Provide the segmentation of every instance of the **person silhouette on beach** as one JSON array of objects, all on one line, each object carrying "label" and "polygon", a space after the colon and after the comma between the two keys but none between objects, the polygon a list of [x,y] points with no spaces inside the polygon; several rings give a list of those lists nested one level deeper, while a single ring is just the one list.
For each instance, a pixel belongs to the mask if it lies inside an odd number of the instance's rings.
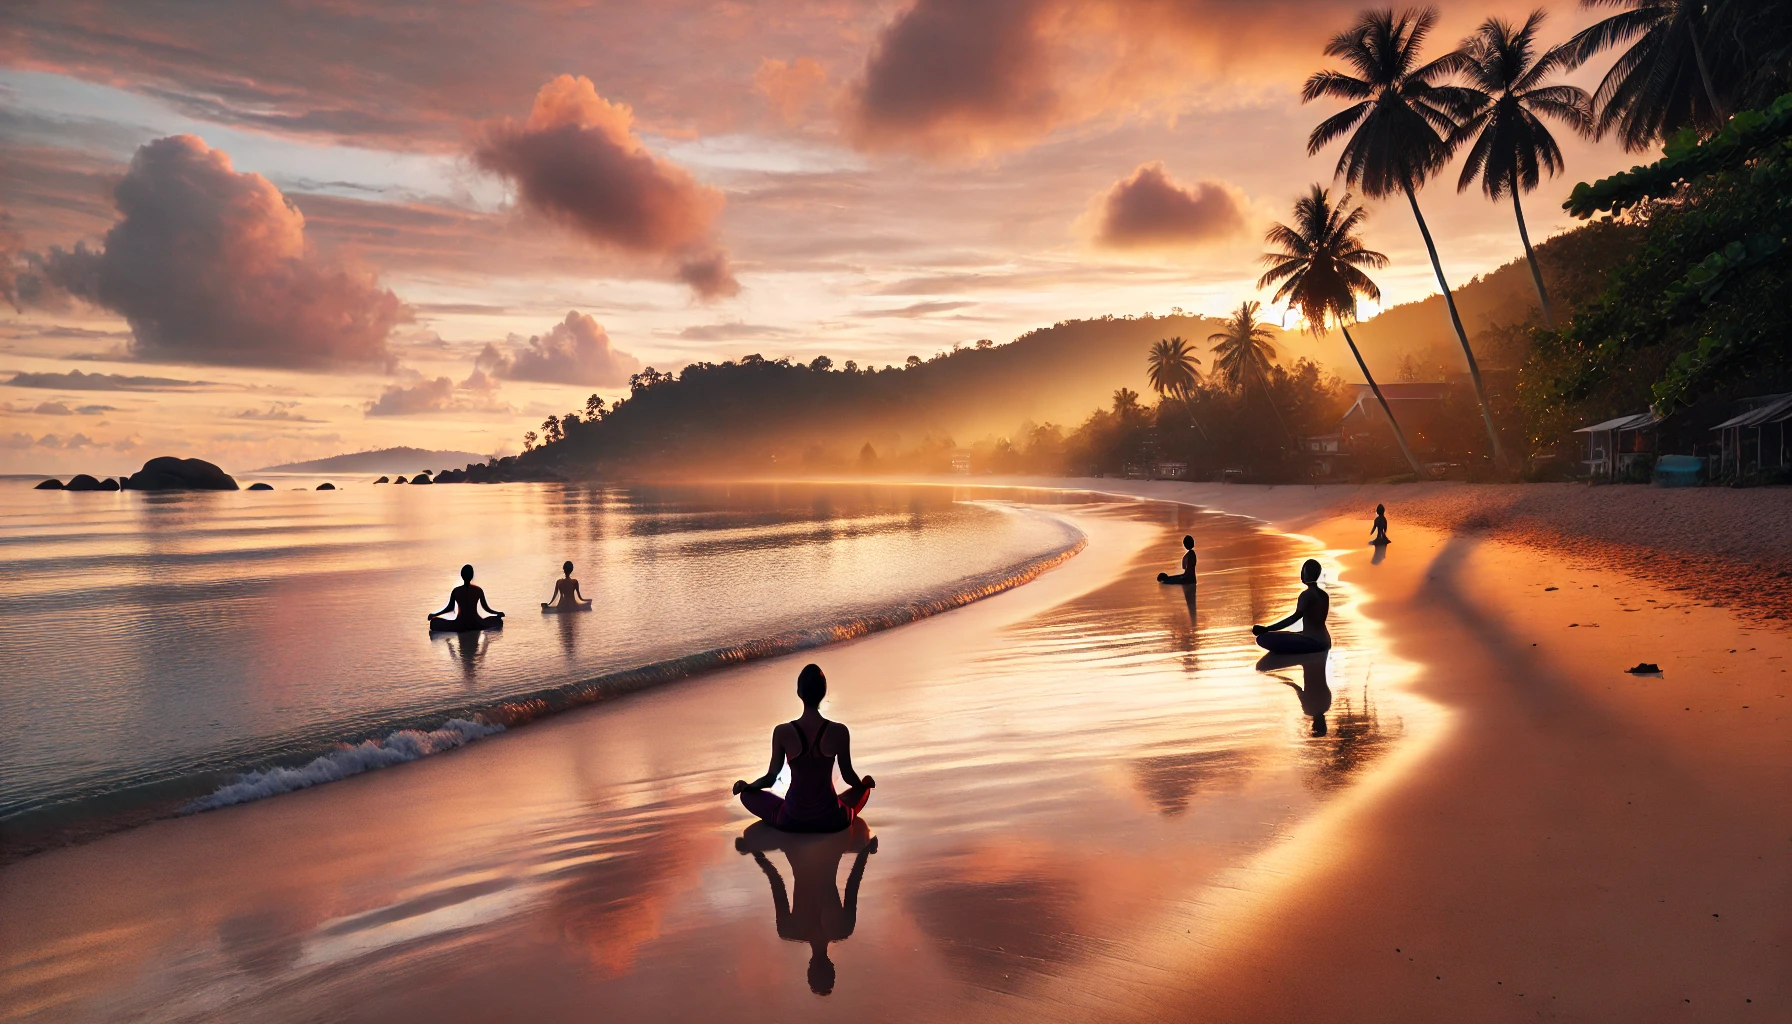
[{"label": "person silhouette on beach", "polygon": [[[453,589],[444,608],[428,615],[431,630],[463,632],[502,626],[503,613],[491,608],[482,589],[472,583],[474,568],[469,563],[461,568],[462,585]],[[451,619],[441,617],[452,609],[456,611],[455,617]],[[479,609],[482,605],[489,615],[482,616]]]},{"label": "person silhouette on beach", "polygon": [[575,566],[570,560],[563,563],[563,579],[556,581],[554,594],[550,601],[541,604],[543,611],[550,610],[568,611],[590,609],[593,601],[582,597],[578,580],[571,576]]},{"label": "person silhouette on beach", "polygon": [[[769,880],[774,902],[776,929],[780,939],[808,943],[812,949],[807,974],[810,990],[821,996],[832,993],[837,971],[827,952],[829,944],[847,939],[855,932],[857,898],[869,855],[877,852],[878,840],[870,835],[864,822],[856,820],[847,831],[826,835],[802,836],[781,832],[764,822],[755,822],[735,842],[738,853],[750,854]],[[791,890],[787,893],[782,875],[766,855],[774,850],[783,852],[793,875]],[[838,866],[844,854],[856,850],[857,855],[846,882],[844,900],[838,885]]]},{"label": "person silhouette on beach", "polygon": [[[1252,626],[1258,645],[1268,651],[1287,654],[1307,654],[1330,649],[1332,641],[1325,623],[1329,608],[1329,595],[1318,586],[1322,566],[1317,560],[1309,559],[1302,564],[1301,578],[1306,587],[1297,600],[1296,608],[1291,614],[1272,624]],[[1297,632],[1284,632],[1286,627],[1299,620],[1302,628]]]},{"label": "person silhouette on beach", "polygon": [[1160,583],[1170,584],[1193,585],[1196,581],[1196,565],[1197,559],[1194,547],[1194,538],[1186,534],[1182,541],[1186,552],[1182,557],[1181,563],[1182,573],[1175,575],[1171,575],[1160,572],[1157,578]]},{"label": "person silhouette on beach", "polygon": [[1376,508],[1376,515],[1372,523],[1372,538],[1371,543],[1375,545],[1384,545],[1392,542],[1387,535],[1387,522],[1384,505],[1378,504]]},{"label": "person silhouette on beach", "polygon": [[[776,726],[772,735],[772,753],[766,774],[754,781],[737,780],[732,789],[747,810],[777,830],[800,833],[831,833],[846,830],[862,811],[876,782],[869,776],[860,777],[851,765],[849,729],[823,718],[818,709],[828,690],[825,676],[817,664],[808,664],[800,671],[796,689],[805,709],[799,719]],[[785,763],[789,763],[791,778],[784,798],[764,791],[777,780]],[[836,759],[848,789],[843,793],[835,793],[833,776]]]},{"label": "person silhouette on beach", "polygon": [[1301,668],[1304,685],[1298,685],[1286,679],[1279,680],[1295,690],[1303,714],[1312,719],[1311,734],[1315,737],[1325,737],[1328,730],[1325,716],[1329,712],[1333,697],[1327,678],[1326,666],[1329,653],[1322,651],[1309,654],[1295,655],[1269,653],[1264,655],[1256,665],[1256,670],[1265,672],[1297,665]]}]

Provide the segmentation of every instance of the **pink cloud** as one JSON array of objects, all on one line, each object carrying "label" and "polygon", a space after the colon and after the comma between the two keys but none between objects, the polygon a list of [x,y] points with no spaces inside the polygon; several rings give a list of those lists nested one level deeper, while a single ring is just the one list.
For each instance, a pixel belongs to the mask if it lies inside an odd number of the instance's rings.
[{"label": "pink cloud", "polygon": [[1093,201],[1088,215],[1093,240],[1104,247],[1120,249],[1189,247],[1236,237],[1247,228],[1246,200],[1235,187],[1216,181],[1198,181],[1187,186],[1172,179],[1161,161],[1140,165],[1132,175],[1115,183]]},{"label": "pink cloud", "polygon": [[474,373],[462,387],[475,390],[487,389],[492,378],[605,387],[621,386],[643,365],[635,356],[614,348],[603,327],[590,315],[571,310],[564,320],[545,334],[529,338],[526,346],[502,347],[489,343],[476,360]]},{"label": "pink cloud", "polygon": [[120,313],[132,328],[131,354],[139,358],[218,365],[282,367],[317,370],[346,366],[389,367],[388,335],[408,314],[396,296],[368,275],[316,256],[306,241],[304,215],[270,182],[259,174],[235,172],[228,156],[191,134],[160,139],[140,147],[113,195],[121,218],[106,232],[104,249],[53,250],[34,260],[34,273],[60,290]]},{"label": "pink cloud", "polygon": [[[474,149],[474,161],[482,168],[511,182],[523,207],[567,225],[593,241],[637,253],[669,258],[683,267],[727,265],[714,239],[715,220],[725,202],[720,191],[700,184],[684,169],[651,153],[633,133],[633,113],[627,105],[604,100],[588,78],[561,75],[540,88],[528,119],[520,124],[508,119],[486,124]],[[679,276],[705,297],[733,294],[738,288],[731,274],[701,270]]]}]

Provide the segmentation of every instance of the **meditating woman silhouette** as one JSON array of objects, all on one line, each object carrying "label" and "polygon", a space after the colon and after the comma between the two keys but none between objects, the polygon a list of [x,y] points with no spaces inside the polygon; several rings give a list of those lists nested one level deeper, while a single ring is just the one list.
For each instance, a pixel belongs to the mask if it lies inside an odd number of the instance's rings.
[{"label": "meditating woman silhouette", "polygon": [[1378,545],[1392,543],[1387,536],[1387,522],[1384,505],[1378,504],[1376,508],[1376,516],[1372,523],[1372,544]]},{"label": "meditating woman silhouette", "polygon": [[[1317,585],[1322,568],[1317,560],[1309,559],[1302,564],[1301,578],[1306,588],[1300,595],[1293,613],[1272,624],[1252,626],[1258,645],[1271,653],[1304,654],[1328,649],[1333,645],[1325,623],[1329,608],[1329,595]],[[1297,620],[1302,624],[1300,632],[1281,632]]]},{"label": "meditating woman silhouette", "polygon": [[579,581],[571,576],[575,565],[570,560],[563,563],[564,579],[555,582],[555,593],[549,602],[544,602],[541,606],[544,611],[566,611],[589,610],[592,605],[592,600],[583,598],[579,588]]},{"label": "meditating woman silhouette", "polygon": [[[755,822],[735,841],[737,852],[751,855],[769,880],[774,901],[776,932],[782,939],[810,944],[811,953],[807,974],[810,989],[818,995],[830,994],[836,982],[836,969],[827,952],[829,944],[849,938],[855,930],[857,900],[868,857],[877,851],[878,840],[870,835],[864,822],[856,820],[848,831],[827,835],[801,836],[780,832],[763,822]],[[793,875],[789,892],[782,876],[766,854],[775,851],[783,852]],[[838,866],[845,853],[857,851],[847,879],[843,900],[838,883]]]},{"label": "meditating woman silhouette", "polygon": [[1186,535],[1183,539],[1183,545],[1186,550],[1181,562],[1182,573],[1174,576],[1160,572],[1157,578],[1160,583],[1190,585],[1196,583],[1196,564],[1197,560],[1194,548],[1194,538]]},{"label": "meditating woman silhouette", "polygon": [[[475,569],[469,564],[463,566],[460,573],[463,584],[452,590],[447,603],[442,610],[428,615],[431,630],[463,632],[501,627],[504,614],[491,608],[482,589],[472,584]],[[451,619],[441,617],[451,609],[456,611],[455,617]],[[483,617],[479,610],[482,605],[489,615]]]},{"label": "meditating woman silhouette", "polygon": [[[781,831],[811,833],[837,832],[847,829],[865,805],[876,782],[869,776],[860,777],[851,764],[849,731],[844,725],[827,721],[820,714],[819,705],[826,695],[826,679],[818,665],[808,664],[800,671],[796,690],[805,707],[800,719],[778,725],[772,735],[772,754],[766,774],[753,782],[737,781],[732,788],[744,807],[756,816]],[[775,783],[786,761],[790,767],[791,779],[784,798],[763,791]],[[848,789],[838,795],[834,788],[833,775],[836,758]]]}]

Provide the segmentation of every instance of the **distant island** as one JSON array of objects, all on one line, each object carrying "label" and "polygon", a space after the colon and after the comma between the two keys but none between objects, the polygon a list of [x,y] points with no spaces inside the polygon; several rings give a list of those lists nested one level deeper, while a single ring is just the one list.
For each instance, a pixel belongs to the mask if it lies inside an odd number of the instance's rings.
[{"label": "distant island", "polygon": [[396,447],[384,449],[345,454],[315,460],[264,467],[251,472],[274,472],[328,473],[333,472],[381,473],[399,472],[408,474],[484,462],[488,456],[461,451],[424,450],[411,447]]}]

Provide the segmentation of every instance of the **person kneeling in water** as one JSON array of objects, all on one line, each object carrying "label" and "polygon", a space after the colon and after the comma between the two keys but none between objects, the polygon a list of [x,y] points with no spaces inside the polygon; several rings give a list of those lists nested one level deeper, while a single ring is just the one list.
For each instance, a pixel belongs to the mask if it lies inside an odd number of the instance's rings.
[{"label": "person kneeling in water", "polygon": [[[1318,586],[1322,566],[1317,560],[1309,559],[1302,564],[1301,578],[1306,588],[1300,595],[1293,613],[1272,624],[1252,626],[1258,645],[1271,652],[1291,654],[1304,654],[1330,649],[1332,641],[1325,623],[1329,608],[1329,595]],[[1301,622],[1301,630],[1297,632],[1282,632],[1297,620]]]},{"label": "person kneeling in water", "polygon": [[1169,584],[1194,584],[1196,580],[1195,572],[1197,559],[1194,549],[1194,538],[1186,535],[1183,539],[1183,545],[1186,551],[1182,558],[1181,564],[1182,572],[1174,576],[1160,572],[1157,578],[1160,583]]},{"label": "person kneeling in water", "polygon": [[1385,506],[1379,503],[1376,507],[1376,515],[1372,523],[1372,536],[1371,543],[1376,545],[1392,543],[1387,534],[1388,525],[1385,513]]},{"label": "person kneeling in water", "polygon": [[[460,573],[463,585],[453,589],[444,608],[436,613],[430,613],[428,619],[432,630],[465,632],[501,626],[504,613],[492,609],[486,599],[483,589],[472,584],[475,569],[469,564],[463,566]],[[456,610],[456,616],[451,619],[441,617],[451,609]],[[479,609],[482,604],[490,616],[481,616]]]},{"label": "person kneeling in water", "polygon": [[592,601],[582,597],[577,579],[571,577],[575,566],[570,560],[563,563],[564,579],[555,582],[555,592],[553,598],[541,604],[542,610],[561,610],[566,611],[591,608]]},{"label": "person kneeling in water", "polygon": [[[805,708],[799,719],[776,726],[772,735],[772,754],[766,774],[753,782],[737,781],[732,789],[747,810],[779,830],[791,832],[826,833],[846,830],[866,804],[875,782],[870,776],[859,777],[851,764],[849,731],[844,725],[827,721],[820,714],[819,705],[826,695],[827,681],[818,665],[808,664],[799,672],[796,691]],[[783,799],[764,790],[775,783],[785,762],[790,766],[791,780]],[[836,757],[848,790],[835,794],[833,772]]]}]

